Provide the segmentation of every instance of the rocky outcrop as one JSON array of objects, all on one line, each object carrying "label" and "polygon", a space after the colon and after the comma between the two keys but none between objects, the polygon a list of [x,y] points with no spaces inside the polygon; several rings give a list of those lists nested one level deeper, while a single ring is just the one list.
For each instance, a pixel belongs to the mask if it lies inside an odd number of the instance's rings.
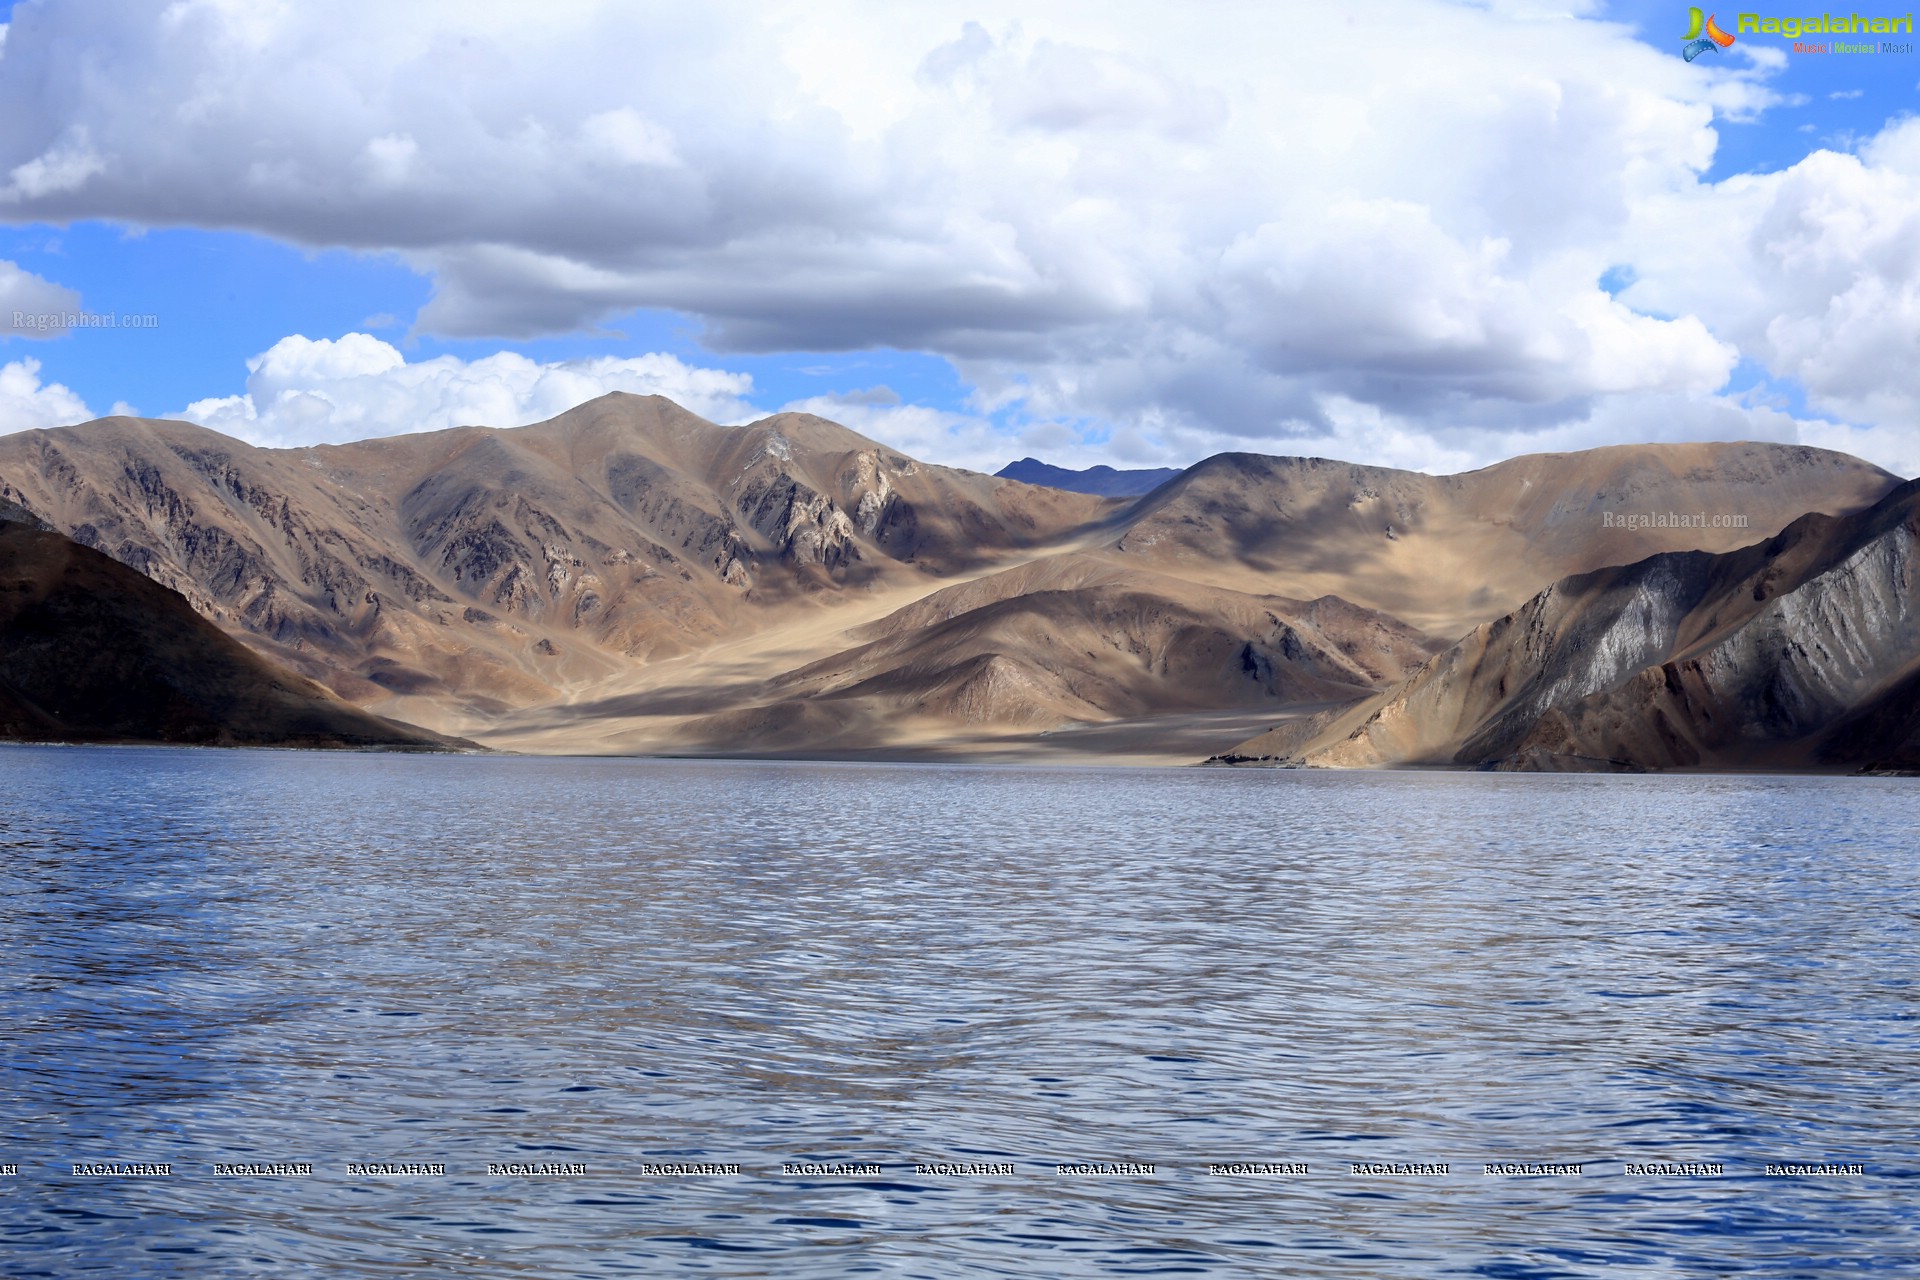
[{"label": "rocky outcrop", "polygon": [[1910,482],[1868,510],[1843,518],[1809,515],[1767,541],[1728,554],[1671,554],[1564,580],[1431,660],[1399,686],[1356,706],[1253,739],[1231,753],[1243,759],[1336,767],[1435,764],[1512,769],[1903,768],[1920,738],[1920,556],[1920,482]]}]

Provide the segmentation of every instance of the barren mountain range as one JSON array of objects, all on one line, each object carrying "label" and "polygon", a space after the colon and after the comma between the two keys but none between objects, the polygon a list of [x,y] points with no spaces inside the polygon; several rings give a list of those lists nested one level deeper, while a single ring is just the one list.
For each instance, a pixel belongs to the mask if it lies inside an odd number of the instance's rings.
[{"label": "barren mountain range", "polygon": [[1514,612],[1475,630],[1396,687],[1355,705],[1283,726],[1243,744],[1227,758],[1335,766],[1430,764],[1518,769],[1813,768],[1828,766],[1908,771],[1920,767],[1920,480],[1902,485],[1868,510],[1840,518],[1810,513],[1769,540],[1729,553],[1668,553],[1556,582]]},{"label": "barren mountain range", "polygon": [[1636,446],[1528,457],[1445,478],[1308,458],[1219,454],[1140,496],[1090,495],[922,463],[823,419],[787,413],[741,427],[716,426],[660,398],[608,395],[534,427],[456,429],[303,449],[261,450],[189,424],[121,418],[0,437],[0,496],[172,589],[235,639],[371,711],[492,745],[529,750],[999,756],[1054,754],[1192,761],[1302,712],[1368,705],[1559,580],[1672,552],[1725,553],[1763,541],[1812,511],[1845,517],[1871,507],[1902,482],[1860,460],[1809,448],[1757,444]]}]

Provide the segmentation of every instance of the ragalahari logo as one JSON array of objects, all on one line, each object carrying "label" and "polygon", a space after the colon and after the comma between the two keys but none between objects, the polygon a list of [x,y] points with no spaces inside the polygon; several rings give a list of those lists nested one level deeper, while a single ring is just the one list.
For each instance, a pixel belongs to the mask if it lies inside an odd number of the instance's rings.
[{"label": "ragalahari logo", "polygon": [[1735,43],[1735,37],[1718,26],[1713,15],[1703,15],[1703,10],[1697,7],[1690,7],[1688,27],[1682,52],[1686,61],[1691,62],[1701,54],[1716,47],[1724,49]]}]

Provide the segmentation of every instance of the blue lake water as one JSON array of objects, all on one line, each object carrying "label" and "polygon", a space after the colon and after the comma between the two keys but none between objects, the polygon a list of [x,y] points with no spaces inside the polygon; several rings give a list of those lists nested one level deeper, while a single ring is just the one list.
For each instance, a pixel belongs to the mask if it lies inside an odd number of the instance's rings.
[{"label": "blue lake water", "polygon": [[[1062,1276],[1182,1274],[1337,1278],[1920,1274],[1920,873],[1912,780],[1369,774],[494,758],[17,747],[0,749],[0,1166],[0,1268],[7,1276]],[[220,1177],[215,1164],[303,1164],[310,1177]],[[75,1176],[76,1166],[171,1165],[170,1177]],[[585,1166],[581,1176],[491,1175],[489,1165]],[[1488,1175],[1507,1164],[1581,1167],[1578,1176]],[[1859,1174],[1768,1176],[1785,1165],[1861,1166]],[[1308,1171],[1259,1175],[1210,1172],[1246,1164]],[[1012,1172],[929,1173],[929,1164]]]}]

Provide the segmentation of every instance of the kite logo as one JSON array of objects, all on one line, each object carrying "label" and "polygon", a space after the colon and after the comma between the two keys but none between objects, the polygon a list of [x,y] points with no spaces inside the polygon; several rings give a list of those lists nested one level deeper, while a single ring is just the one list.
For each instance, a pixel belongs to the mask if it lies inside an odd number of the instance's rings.
[{"label": "kite logo", "polygon": [[1719,27],[1712,15],[1703,16],[1703,11],[1697,7],[1690,7],[1688,27],[1682,52],[1686,61],[1691,62],[1701,54],[1716,47],[1724,49],[1731,46],[1736,38]]}]

